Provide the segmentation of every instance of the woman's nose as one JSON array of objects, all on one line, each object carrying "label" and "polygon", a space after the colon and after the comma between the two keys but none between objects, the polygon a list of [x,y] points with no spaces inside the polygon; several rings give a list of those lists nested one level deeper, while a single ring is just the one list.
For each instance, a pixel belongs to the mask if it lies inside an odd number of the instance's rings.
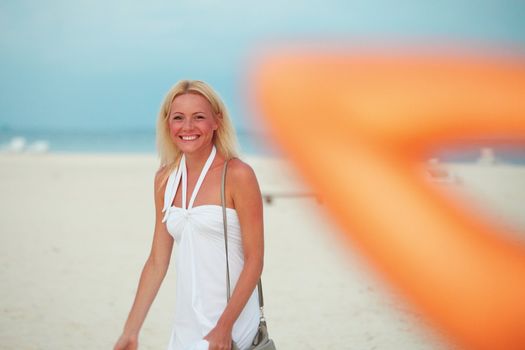
[{"label": "woman's nose", "polygon": [[193,126],[193,122],[192,118],[185,118],[183,124],[183,129],[186,130],[191,130]]}]

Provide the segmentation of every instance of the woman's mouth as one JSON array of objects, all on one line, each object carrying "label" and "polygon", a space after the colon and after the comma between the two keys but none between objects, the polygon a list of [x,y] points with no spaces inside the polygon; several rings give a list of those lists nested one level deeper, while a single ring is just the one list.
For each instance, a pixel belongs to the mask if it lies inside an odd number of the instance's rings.
[{"label": "woman's mouth", "polygon": [[178,137],[185,141],[191,141],[195,140],[200,136],[198,135],[190,135],[186,136],[180,136]]}]

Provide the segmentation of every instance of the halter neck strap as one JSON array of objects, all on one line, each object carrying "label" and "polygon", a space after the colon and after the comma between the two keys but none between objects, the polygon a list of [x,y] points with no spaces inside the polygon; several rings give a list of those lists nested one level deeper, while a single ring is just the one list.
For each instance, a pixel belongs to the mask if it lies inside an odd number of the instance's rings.
[{"label": "halter neck strap", "polygon": [[[208,171],[214,159],[216,154],[216,150],[215,146],[213,146],[210,154],[200,174],[196,184],[194,188],[188,205],[188,209],[192,209],[197,194]],[[185,165],[182,170],[182,207],[186,209],[187,177],[187,170]]]},{"label": "halter neck strap", "polygon": [[[169,176],[166,188],[164,200],[164,209],[163,207],[164,216],[162,222],[166,222],[168,217],[169,209],[172,205],[178,186],[182,181],[182,208],[186,209],[187,193],[187,171],[185,155],[183,154],[179,162],[177,169]],[[197,194],[204,179],[216,155],[216,147],[213,146],[209,156],[201,172],[194,189],[189,203],[188,208],[192,208]]]}]

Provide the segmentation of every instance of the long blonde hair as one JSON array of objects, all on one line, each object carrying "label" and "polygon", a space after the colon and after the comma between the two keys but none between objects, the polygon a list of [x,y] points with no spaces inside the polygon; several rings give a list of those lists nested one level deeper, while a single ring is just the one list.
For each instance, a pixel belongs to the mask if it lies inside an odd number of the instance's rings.
[{"label": "long blonde hair", "polygon": [[214,113],[214,117],[218,124],[218,128],[214,133],[212,141],[218,150],[227,160],[238,156],[237,145],[237,140],[234,128],[225,105],[219,96],[210,85],[202,81],[196,80],[182,80],[178,82],[169,90],[162,103],[158,116],[156,131],[156,140],[158,153],[160,160],[160,166],[166,168],[164,182],[171,172],[176,168],[182,153],[170,137],[168,120],[172,102],[177,96],[189,93],[198,94],[204,97],[210,104]]}]

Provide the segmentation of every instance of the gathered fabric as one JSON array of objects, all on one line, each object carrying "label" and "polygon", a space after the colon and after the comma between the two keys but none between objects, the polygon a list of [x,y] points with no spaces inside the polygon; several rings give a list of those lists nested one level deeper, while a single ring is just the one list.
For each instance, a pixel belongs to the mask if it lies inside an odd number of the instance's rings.
[{"label": "gathered fabric", "polygon": [[[181,159],[178,168],[168,177],[164,198],[163,219],[169,233],[175,240],[175,257],[176,279],[175,309],[172,332],[167,350],[208,350],[208,342],[203,339],[215,326],[226,306],[226,267],[222,209],[221,205],[209,204],[193,206],[197,194],[216,154],[216,150],[214,146],[200,174],[187,207],[187,172],[184,154]],[[233,327],[232,337],[240,349],[248,349],[257,331],[260,315],[257,290],[255,288]],[[239,220],[235,209],[227,207],[228,241],[228,249],[231,285],[233,291],[244,265],[244,258]],[[172,204],[180,184],[182,193],[182,207],[177,207]]]}]

